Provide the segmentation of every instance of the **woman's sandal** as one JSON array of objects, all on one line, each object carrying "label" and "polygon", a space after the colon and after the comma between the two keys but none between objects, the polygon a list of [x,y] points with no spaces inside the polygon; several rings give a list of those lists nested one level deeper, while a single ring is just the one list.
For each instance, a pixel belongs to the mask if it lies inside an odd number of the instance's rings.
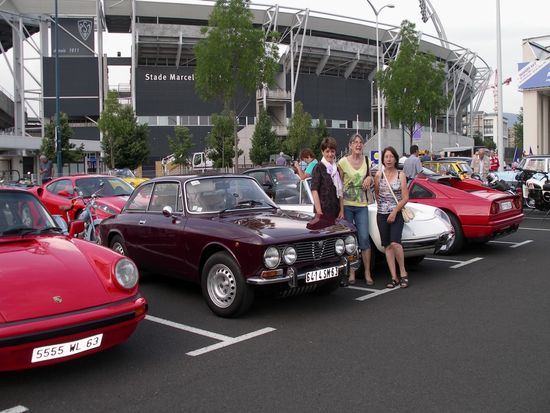
[{"label": "woman's sandal", "polygon": [[395,279],[392,279],[386,286],[386,288],[390,288],[391,289],[399,285],[401,285],[400,284],[399,280]]},{"label": "woman's sandal", "polygon": [[348,284],[351,285],[355,285],[356,281],[355,279],[348,279]]},{"label": "woman's sandal", "polygon": [[400,288],[407,288],[409,284],[408,277],[401,277],[399,281]]}]

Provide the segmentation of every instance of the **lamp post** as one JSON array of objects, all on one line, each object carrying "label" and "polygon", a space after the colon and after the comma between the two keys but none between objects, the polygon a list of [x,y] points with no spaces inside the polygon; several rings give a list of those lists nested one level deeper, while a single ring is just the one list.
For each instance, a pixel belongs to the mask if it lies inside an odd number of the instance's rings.
[{"label": "lamp post", "polygon": [[[370,0],[366,0],[371,7],[375,15],[376,19],[376,73],[380,72],[379,39],[379,14],[385,7],[392,8],[396,7],[392,4],[387,4],[383,6],[377,10],[371,2]],[[381,157],[382,147],[381,149],[382,135],[381,114],[381,92],[379,87],[377,84],[377,123],[378,145],[378,159],[380,166],[382,162]]]}]

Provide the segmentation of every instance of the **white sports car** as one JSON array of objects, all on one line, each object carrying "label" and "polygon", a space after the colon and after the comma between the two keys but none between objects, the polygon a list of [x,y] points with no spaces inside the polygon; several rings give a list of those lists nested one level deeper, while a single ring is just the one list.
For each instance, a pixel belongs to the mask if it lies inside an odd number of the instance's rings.
[{"label": "white sports car", "polygon": [[[438,208],[417,203],[409,202],[406,206],[415,212],[415,218],[403,227],[402,244],[407,262],[411,264],[419,263],[428,254],[433,254],[444,251],[450,247],[454,240],[454,230],[446,214]],[[297,196],[283,198],[276,201],[282,210],[297,211],[313,215],[313,204],[309,179],[297,183]],[[371,242],[380,253],[384,252],[381,242],[376,219],[377,209],[373,194],[371,194],[369,204],[369,231]]]}]

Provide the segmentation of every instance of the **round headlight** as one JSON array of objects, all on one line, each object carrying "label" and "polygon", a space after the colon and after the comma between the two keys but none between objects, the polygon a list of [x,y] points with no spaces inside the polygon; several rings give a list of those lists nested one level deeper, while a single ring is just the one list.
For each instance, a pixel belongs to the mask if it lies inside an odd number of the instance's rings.
[{"label": "round headlight", "polygon": [[435,208],[434,214],[443,221],[450,226],[452,225],[450,220],[448,216],[445,212],[438,208]]},{"label": "round headlight", "polygon": [[335,245],[335,251],[337,255],[341,255],[343,254],[345,249],[345,245],[344,240],[340,239],[337,239]]},{"label": "round headlight", "polygon": [[138,270],[136,266],[133,261],[127,258],[122,258],[116,263],[114,272],[116,280],[121,287],[127,289],[131,289],[135,287],[138,282],[139,276]]},{"label": "round headlight", "polygon": [[271,269],[275,268],[279,265],[280,259],[280,255],[278,249],[274,247],[270,247],[268,248],[267,248],[264,254],[264,262],[266,266],[266,267]]},{"label": "round headlight", "polygon": [[357,242],[355,236],[351,235],[349,235],[345,240],[345,249],[347,254],[352,254],[356,253],[357,249]]},{"label": "round headlight", "polygon": [[297,254],[295,248],[291,247],[287,247],[284,251],[283,254],[283,258],[284,262],[288,265],[293,265],[297,258]]}]

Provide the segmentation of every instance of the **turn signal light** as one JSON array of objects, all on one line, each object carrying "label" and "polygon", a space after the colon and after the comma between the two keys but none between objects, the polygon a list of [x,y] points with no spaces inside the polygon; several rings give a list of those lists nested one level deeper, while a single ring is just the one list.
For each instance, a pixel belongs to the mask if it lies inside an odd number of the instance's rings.
[{"label": "turn signal light", "polygon": [[271,278],[276,277],[282,275],[283,270],[282,269],[279,269],[275,270],[270,270],[262,271],[261,276],[263,278]]}]

